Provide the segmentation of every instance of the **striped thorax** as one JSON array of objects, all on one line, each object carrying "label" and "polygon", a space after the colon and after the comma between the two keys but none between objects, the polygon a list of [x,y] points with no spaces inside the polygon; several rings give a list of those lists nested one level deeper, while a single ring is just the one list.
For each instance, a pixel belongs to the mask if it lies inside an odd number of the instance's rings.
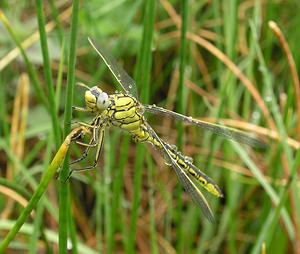
[{"label": "striped thorax", "polygon": [[98,87],[94,86],[85,92],[85,96],[86,108],[89,112],[98,113],[102,120],[106,122],[106,124],[118,127],[124,130],[129,132],[135,142],[151,142],[150,136],[146,129],[145,124],[144,126],[145,119],[143,115],[144,111],[143,105],[138,102],[136,98],[128,94],[118,93],[110,95],[104,92]]}]

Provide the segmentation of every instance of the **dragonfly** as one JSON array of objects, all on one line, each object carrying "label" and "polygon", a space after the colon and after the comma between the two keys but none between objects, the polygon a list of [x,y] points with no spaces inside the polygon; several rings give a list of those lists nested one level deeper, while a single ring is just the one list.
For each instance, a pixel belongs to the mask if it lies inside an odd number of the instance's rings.
[{"label": "dragonfly", "polygon": [[99,160],[101,151],[103,146],[104,137],[106,128],[113,126],[129,133],[133,141],[140,143],[150,143],[161,152],[167,164],[171,166],[175,172],[179,181],[195,203],[199,206],[206,218],[211,222],[215,221],[213,213],[205,197],[197,185],[202,186],[206,191],[219,198],[223,197],[223,193],[218,185],[200,169],[194,165],[192,158],[184,155],[175,146],[170,144],[161,138],[150,125],[147,121],[144,115],[145,112],[164,116],[168,116],[210,131],[218,135],[231,140],[251,146],[265,148],[266,144],[262,141],[246,134],[246,133],[232,128],[195,119],[155,105],[144,105],[139,101],[135,82],[117,62],[113,56],[102,47],[98,46],[91,38],[87,38],[90,44],[102,59],[120,85],[123,91],[112,94],[108,94],[97,86],[89,87],[82,83],[78,84],[86,88],[85,95],[85,107],[80,107],[74,106],[73,109],[82,112],[89,112],[96,115],[90,123],[81,122],[80,124],[84,126],[90,130],[91,138],[87,144],[78,140],[75,142],[87,147],[82,156],[70,163],[74,164],[79,162],[86,158],[91,148],[96,148],[94,163],[83,168],[72,169],[70,174],[75,171],[81,171],[95,168]]}]

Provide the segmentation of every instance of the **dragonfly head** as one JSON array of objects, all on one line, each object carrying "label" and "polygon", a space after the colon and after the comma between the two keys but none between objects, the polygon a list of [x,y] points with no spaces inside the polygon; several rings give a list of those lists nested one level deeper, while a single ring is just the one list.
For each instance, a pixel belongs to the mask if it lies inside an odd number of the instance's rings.
[{"label": "dragonfly head", "polygon": [[106,109],[107,109],[110,104],[110,102],[108,94],[102,91],[99,87],[95,86],[85,92],[85,100],[87,108],[93,112],[98,111],[102,111]]}]

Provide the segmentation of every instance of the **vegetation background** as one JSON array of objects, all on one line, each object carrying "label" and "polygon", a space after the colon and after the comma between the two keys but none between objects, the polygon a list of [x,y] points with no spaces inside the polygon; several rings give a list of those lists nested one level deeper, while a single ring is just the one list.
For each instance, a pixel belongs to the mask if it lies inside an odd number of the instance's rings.
[{"label": "vegetation background", "polygon": [[[38,205],[4,253],[84,253],[300,253],[300,208],[297,170],[299,165],[300,99],[298,69],[300,62],[300,30],[299,1],[251,1],[226,0],[222,1],[172,0],[137,0],[43,1],[1,0],[0,5],[0,174],[0,235],[2,240],[13,226],[39,184],[42,174],[46,169],[70,128],[70,101],[66,105],[66,98],[73,98],[73,105],[84,106],[84,89],[75,86],[73,94],[65,85],[81,81],[90,86],[98,85],[110,94],[119,89],[105,65],[86,40],[88,36],[99,42],[115,56],[129,74],[135,78],[142,102],[155,104],[212,122],[219,121],[226,125],[256,134],[268,144],[267,150],[252,149],[217,137],[195,127],[183,127],[165,116],[146,116],[150,123],[164,139],[179,146],[204,171],[215,180],[225,193],[225,198],[219,200],[204,192],[216,216],[216,224],[210,224],[180,186],[172,169],[165,164],[163,158],[149,145],[135,145],[126,134],[113,127],[107,131],[101,161],[96,170],[74,174],[68,183],[53,178]],[[72,113],[73,121],[91,121],[92,115]],[[83,147],[72,145],[71,160],[80,157]],[[81,166],[90,165],[94,158],[92,153]]]}]

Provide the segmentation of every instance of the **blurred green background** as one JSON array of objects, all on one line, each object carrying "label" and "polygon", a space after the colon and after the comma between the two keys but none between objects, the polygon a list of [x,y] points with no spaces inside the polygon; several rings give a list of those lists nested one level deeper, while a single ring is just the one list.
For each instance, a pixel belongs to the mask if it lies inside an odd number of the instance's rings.
[{"label": "blurred green background", "polygon": [[[66,241],[69,253],[299,253],[300,230],[299,184],[296,176],[299,163],[300,99],[298,74],[300,30],[300,3],[296,1],[247,1],[147,0],[92,0],[79,2],[78,22],[73,28],[77,30],[75,80],[91,86],[97,85],[110,94],[120,89],[105,65],[86,40],[89,36],[103,45],[136,81],[142,103],[154,104],[208,121],[221,123],[256,135],[268,144],[267,150],[254,149],[225,140],[195,127],[181,126],[165,116],[146,115],[149,122],[162,138],[180,147],[185,154],[194,158],[194,162],[222,188],[226,196],[219,200],[203,190],[216,217],[216,224],[211,224],[205,219],[200,210],[182,189],[172,169],[164,163],[164,158],[148,144],[134,144],[126,134],[115,128],[107,129],[101,161],[95,170],[74,174],[69,182],[65,228],[69,233],[69,239],[62,238],[59,226],[59,179],[53,179],[38,206],[11,244],[6,253],[65,253],[58,246],[58,240]],[[0,45],[0,237],[4,238],[36,188],[42,173],[46,169],[62,141],[65,107],[67,76],[71,35],[72,1],[43,1],[1,0]],[[73,104],[84,107],[84,89],[75,86]],[[280,27],[287,44],[282,44],[269,24],[272,19]],[[72,121],[90,122],[94,115],[72,112]],[[39,38],[38,17],[44,19],[47,41]],[[72,160],[81,156],[83,148],[72,144],[70,155]],[[93,164],[93,152],[80,166]],[[43,57],[41,46],[44,50],[48,48],[49,60]],[[3,14],[7,18],[11,31],[3,23]],[[24,55],[19,53],[17,40],[22,44]]]}]

